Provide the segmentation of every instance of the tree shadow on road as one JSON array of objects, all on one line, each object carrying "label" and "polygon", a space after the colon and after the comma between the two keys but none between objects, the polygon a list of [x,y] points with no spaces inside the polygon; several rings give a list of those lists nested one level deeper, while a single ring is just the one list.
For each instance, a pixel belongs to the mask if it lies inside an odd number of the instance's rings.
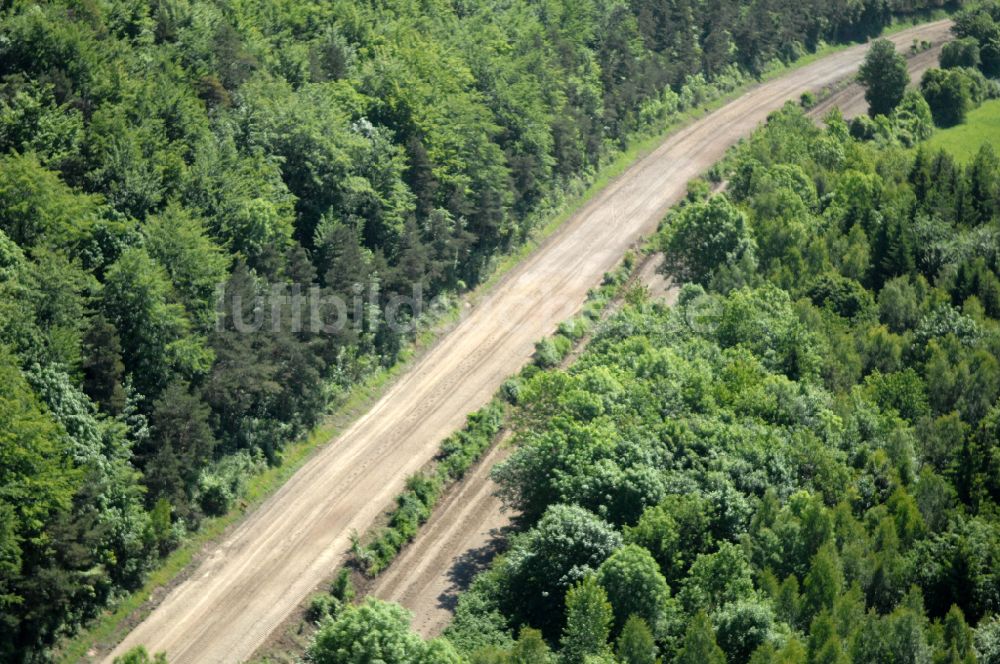
[{"label": "tree shadow on road", "polygon": [[484,545],[467,551],[455,560],[448,572],[449,586],[445,591],[438,596],[438,607],[454,613],[460,594],[467,589],[477,574],[485,569],[496,556],[505,551],[507,547],[509,534],[516,529],[512,526],[506,526],[502,528],[495,528],[490,531],[490,539]]}]

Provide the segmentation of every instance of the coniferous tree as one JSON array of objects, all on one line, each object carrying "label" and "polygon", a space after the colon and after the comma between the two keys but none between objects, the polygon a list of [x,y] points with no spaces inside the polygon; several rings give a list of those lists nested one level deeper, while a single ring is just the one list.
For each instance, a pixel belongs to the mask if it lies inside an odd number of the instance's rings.
[{"label": "coniferous tree", "polygon": [[616,642],[616,655],[619,661],[625,664],[656,664],[657,649],[653,635],[648,625],[639,617],[634,615],[629,617],[626,621]]},{"label": "coniferous tree", "polygon": [[704,611],[699,611],[691,620],[687,628],[682,645],[675,660],[676,664],[726,664],[726,658],[721,648],[717,644],[714,630],[710,619]]},{"label": "coniferous tree", "polygon": [[609,651],[608,640],[613,619],[613,612],[604,590],[593,576],[588,576],[568,591],[566,595],[566,619],[560,643],[562,647],[561,653],[563,660],[569,664],[584,664],[588,656],[605,654]]}]

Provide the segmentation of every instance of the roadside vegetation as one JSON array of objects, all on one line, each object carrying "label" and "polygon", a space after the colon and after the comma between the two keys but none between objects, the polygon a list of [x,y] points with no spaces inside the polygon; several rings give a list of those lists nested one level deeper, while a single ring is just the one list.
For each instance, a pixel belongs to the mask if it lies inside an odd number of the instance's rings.
[{"label": "roadside vegetation", "polygon": [[624,310],[606,322],[571,368],[542,371],[518,383],[515,453],[493,472],[506,502],[521,513],[520,533],[462,597],[446,638],[423,643],[408,631],[406,613],[371,598],[322,624],[310,655],[315,662],[344,662],[351,626],[365,613],[371,642],[402,649],[399,661],[625,663],[1000,662],[1000,427],[1000,266],[995,253],[1000,232],[1000,158],[987,143],[965,165],[922,141],[935,131],[930,107],[920,92],[905,92],[905,82],[888,114],[848,124],[834,113],[818,128],[793,104],[784,107],[712,172],[729,184],[725,193],[711,195],[704,183],[693,183],[688,199],[669,213],[656,240],[668,272],[687,282],[672,309],[633,294]]},{"label": "roadside vegetation", "polygon": [[[98,0],[94,2],[6,3],[0,11],[0,583],[0,660],[44,661],[52,644],[144,581],[147,572],[210,517],[237,505],[251,477],[281,462],[286,444],[310,430],[356,384],[394,362],[413,335],[411,318],[389,315],[393,296],[451,297],[481,282],[502,253],[516,246],[637,134],[647,131],[827,42],[858,40],[877,34],[894,16],[935,9],[937,2],[788,5],[777,0],[732,3],[586,2],[436,4],[294,3]],[[350,303],[343,312],[319,305],[324,321],[343,320],[334,333],[319,332],[294,310],[295,290]]]}]

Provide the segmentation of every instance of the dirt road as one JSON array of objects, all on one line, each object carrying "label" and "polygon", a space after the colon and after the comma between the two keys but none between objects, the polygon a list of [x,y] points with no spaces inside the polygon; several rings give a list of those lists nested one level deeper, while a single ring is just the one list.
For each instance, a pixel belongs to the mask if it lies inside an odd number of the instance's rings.
[{"label": "dirt road", "polygon": [[[414,613],[412,626],[422,637],[437,637],[450,622],[459,594],[467,588],[475,574],[487,567],[495,555],[504,548],[512,515],[504,511],[501,501],[495,494],[496,485],[490,477],[491,468],[510,454],[509,435],[505,435],[435,510],[416,538],[376,580],[369,594],[384,600],[397,602]],[[635,283],[645,286],[650,298],[673,305],[679,290],[659,271],[663,255],[656,254],[648,258],[639,266],[634,277]],[[572,363],[586,345],[585,338],[562,363],[567,366]],[[604,314],[605,318],[619,307],[612,305]]]},{"label": "dirt road", "polygon": [[[720,158],[727,147],[753,130],[773,110],[807,89],[819,89],[850,74],[859,64],[867,47],[857,46],[830,56],[760,86],[677,133],[598,194],[539,249],[515,269],[348,430],[312,458],[288,482],[211,551],[199,566],[112,652],[112,657],[140,643],[153,652],[165,651],[172,664],[244,661],[287,614],[343,560],[352,529],[363,531],[402,487],[405,479],[434,455],[440,439],[463,424],[465,414],[483,405],[505,378],[529,359],[534,342],[579,308],[587,292],[639,237],[654,230],[663,213],[685,192],[685,184]],[[892,39],[903,47],[916,38],[939,42],[947,38],[949,23],[939,22],[901,32]]]},{"label": "dirt road", "polygon": [[[854,83],[825,99],[810,110],[810,115],[815,118],[820,119],[835,106],[840,108],[845,118],[852,118],[867,112],[867,103],[864,97],[864,89],[861,85]],[[908,58],[907,64],[911,79],[911,85],[917,86],[924,72],[928,69],[937,66],[944,39],[932,40],[933,47]]]},{"label": "dirt road", "polygon": [[400,556],[377,580],[371,594],[379,598],[400,603],[414,612],[413,628],[423,636],[436,636],[450,621],[460,591],[467,587],[472,577],[491,560],[505,540],[504,531],[510,524],[510,515],[502,512],[499,498],[493,495],[496,486],[489,477],[491,468],[506,456],[511,449],[499,442],[445,502],[436,507],[434,514],[421,530],[417,541],[406,548]]},{"label": "dirt road", "polygon": [[[492,556],[504,546],[499,536],[510,523],[509,515],[502,512],[500,499],[492,494],[496,485],[489,479],[489,469],[502,458],[496,450],[481,461],[475,471],[447,501],[439,505],[416,539],[378,579],[370,593],[381,599],[398,602],[414,614],[413,628],[424,637],[438,636],[450,621],[457,596],[467,585],[474,573],[486,567]],[[867,112],[863,86],[851,83],[827,97],[809,112],[817,121],[837,106],[847,119]],[[657,269],[662,261],[654,255],[640,267],[636,279],[648,289],[653,297],[659,297],[672,304],[677,292]],[[936,43],[934,47],[908,58],[906,66],[915,85],[924,72],[937,64],[942,44]]]}]

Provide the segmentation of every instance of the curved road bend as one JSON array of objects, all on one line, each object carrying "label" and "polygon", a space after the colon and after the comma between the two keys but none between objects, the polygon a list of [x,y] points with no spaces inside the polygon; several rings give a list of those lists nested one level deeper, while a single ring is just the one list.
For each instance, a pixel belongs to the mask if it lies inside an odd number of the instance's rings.
[{"label": "curved road bend", "polygon": [[[587,292],[639,237],[651,233],[669,206],[684,195],[686,183],[716,162],[730,145],[751,132],[773,110],[807,89],[817,90],[854,73],[868,47],[861,45],[838,52],[762,85],[676,133],[607,186],[536,251],[513,270],[371,408],[337,439],[323,448],[284,485],[211,550],[190,577],[173,589],[158,607],[124,639],[106,661],[141,643],[151,652],[165,651],[172,664],[244,661],[248,659],[269,634],[344,558],[352,528],[363,532],[402,487],[406,478],[433,456],[441,439],[463,424],[465,415],[484,404],[504,379],[529,360],[534,342],[579,308]],[[903,49],[915,38],[939,42],[949,38],[949,22],[942,21],[899,32],[891,39]]]}]

